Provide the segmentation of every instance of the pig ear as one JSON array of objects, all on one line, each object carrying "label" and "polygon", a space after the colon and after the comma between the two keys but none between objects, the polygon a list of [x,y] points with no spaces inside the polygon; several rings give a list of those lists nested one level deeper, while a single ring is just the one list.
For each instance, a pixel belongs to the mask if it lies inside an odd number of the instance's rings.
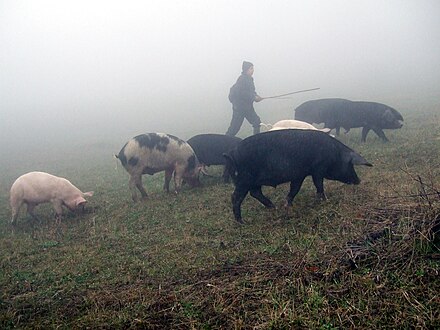
[{"label": "pig ear", "polygon": [[388,109],[384,112],[383,117],[387,122],[391,122],[395,119],[394,118],[392,111],[389,109]]},{"label": "pig ear", "polygon": [[235,164],[234,160],[231,155],[227,153],[223,153],[223,157],[225,158],[227,164],[228,164],[234,168],[235,168]]},{"label": "pig ear", "polygon": [[75,200],[75,205],[76,207],[80,205],[85,204],[87,201],[82,197],[80,197]]},{"label": "pig ear", "polygon": [[213,177],[213,175],[209,175],[211,174],[207,173],[206,168],[205,166],[201,166],[200,172],[204,175],[209,177]]},{"label": "pig ear", "polygon": [[355,152],[351,152],[351,161],[353,165],[362,165],[369,166],[369,167],[373,166],[372,164],[367,161],[367,160],[357,153]]},{"label": "pig ear", "polygon": [[83,196],[92,197],[94,193],[93,191],[91,191],[83,193]]}]

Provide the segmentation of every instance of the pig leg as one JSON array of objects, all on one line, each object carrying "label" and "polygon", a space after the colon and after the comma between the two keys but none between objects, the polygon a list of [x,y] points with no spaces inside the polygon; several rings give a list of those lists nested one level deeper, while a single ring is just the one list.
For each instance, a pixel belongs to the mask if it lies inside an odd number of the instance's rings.
[{"label": "pig leg", "polygon": [[[184,175],[187,169],[185,164],[176,164],[174,171],[174,179],[175,193],[178,193],[181,189],[182,184]],[[170,177],[171,175],[174,169],[170,169]]]},{"label": "pig leg", "polygon": [[327,199],[325,194],[324,191],[324,178],[321,176],[312,176],[313,182],[317,190],[317,198],[322,200],[326,200]]},{"label": "pig leg", "polygon": [[241,214],[241,205],[248,192],[248,190],[240,190],[236,188],[233,193],[231,197],[233,212],[236,221],[242,224],[244,224]]},{"label": "pig leg", "polygon": [[12,215],[11,224],[14,224],[16,221],[18,217],[20,209],[23,203],[23,200],[11,199],[11,203]]},{"label": "pig leg", "polygon": [[361,142],[366,142],[366,139],[367,135],[371,128],[369,127],[363,127],[362,131]]},{"label": "pig leg", "polygon": [[371,129],[380,137],[378,138],[380,138],[384,141],[382,142],[387,142],[389,141],[385,135],[382,129],[377,127],[375,127]]},{"label": "pig leg", "polygon": [[176,195],[181,189],[182,184],[183,180],[183,178],[179,176],[175,176],[174,178],[175,190]]},{"label": "pig leg", "polygon": [[287,196],[286,201],[286,207],[291,207],[292,205],[292,201],[299,191],[305,178],[301,178],[297,180],[295,180],[290,182],[290,190]]},{"label": "pig leg", "polygon": [[32,218],[39,222],[41,222],[39,218],[35,215],[33,211],[34,211],[34,208],[38,205],[34,203],[28,203],[27,206],[27,213],[32,216]]},{"label": "pig leg", "polygon": [[138,190],[140,191],[142,199],[147,197],[147,194],[143,186],[142,181],[142,175],[139,175],[136,179],[135,185]]},{"label": "pig leg", "polygon": [[224,168],[222,177],[223,177],[224,184],[225,183],[229,183],[230,179],[229,171],[227,167],[227,165],[225,165]]},{"label": "pig leg", "polygon": [[275,208],[275,206],[271,201],[270,199],[263,195],[261,188],[261,186],[257,188],[255,188],[250,190],[250,195],[259,201],[267,208]]},{"label": "pig leg", "polygon": [[60,200],[54,200],[52,203],[55,211],[56,213],[56,222],[59,223],[61,222],[62,215],[63,211],[62,208],[63,202]]},{"label": "pig leg", "polygon": [[[169,192],[169,187],[170,183],[173,173],[173,169],[169,169],[165,170],[165,180],[163,188],[168,194]],[[177,192],[176,179],[176,175],[174,178],[175,189]]]},{"label": "pig leg", "polygon": [[136,188],[136,184],[134,176],[131,176],[129,182],[129,188],[131,192],[132,198],[132,199],[135,203],[137,200]]},{"label": "pig leg", "polygon": [[135,203],[137,200],[136,188],[140,191],[142,198],[146,198],[147,196],[147,194],[143,187],[142,182],[142,174],[134,174],[130,176],[129,185],[130,190],[132,194],[132,198]]}]

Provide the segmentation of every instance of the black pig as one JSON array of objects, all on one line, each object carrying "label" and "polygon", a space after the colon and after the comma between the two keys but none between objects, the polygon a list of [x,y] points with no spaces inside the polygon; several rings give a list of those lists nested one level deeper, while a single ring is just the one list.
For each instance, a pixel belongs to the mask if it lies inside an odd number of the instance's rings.
[{"label": "black pig", "polygon": [[238,146],[225,155],[232,179],[235,185],[235,189],[232,195],[232,205],[235,218],[238,222],[243,223],[241,215],[241,204],[248,192],[269,209],[275,206],[267,197],[262,194],[261,186],[276,186],[283,183],[290,182],[290,190],[287,196],[286,206],[291,206],[295,196],[299,191],[305,178],[311,175],[319,197],[325,199],[323,182],[324,178],[338,181],[348,184],[359,184],[360,180],[355,171],[353,165],[360,165],[373,166],[360,155],[342,143],[323,132],[311,130],[300,130],[290,129],[262,133],[248,137],[238,144]]},{"label": "black pig", "polygon": [[295,119],[311,123],[324,123],[325,127],[332,129],[336,129],[336,135],[339,135],[340,128],[343,127],[347,132],[352,128],[363,127],[361,141],[365,143],[368,132],[372,130],[386,143],[388,140],[382,129],[398,129],[402,127],[403,117],[398,111],[384,104],[374,102],[354,101],[336,98],[330,98],[328,99],[321,99],[308,101],[302,104],[295,109]]},{"label": "black pig", "polygon": [[[227,152],[236,146],[242,139],[238,137],[231,136],[220,134],[200,134],[190,138],[187,142],[193,149],[200,163],[207,166],[214,165],[226,165],[226,161],[222,154]],[[225,166],[223,173],[223,178],[224,182],[229,182],[229,172]]]}]

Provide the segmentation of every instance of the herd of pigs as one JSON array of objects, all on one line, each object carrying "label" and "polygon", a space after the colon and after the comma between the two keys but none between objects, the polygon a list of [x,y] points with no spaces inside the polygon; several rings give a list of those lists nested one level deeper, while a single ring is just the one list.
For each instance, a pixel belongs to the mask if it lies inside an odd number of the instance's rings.
[{"label": "herd of pigs", "polygon": [[[325,199],[323,179],[335,180],[348,184],[359,184],[360,180],[354,169],[354,165],[373,166],[358,153],[342,143],[328,133],[334,128],[338,137],[341,126],[347,132],[352,128],[362,128],[361,140],[365,143],[368,131],[373,130],[384,142],[388,141],[382,129],[396,129],[402,127],[403,116],[394,109],[381,103],[352,101],[334,98],[307,101],[295,109],[295,119],[279,121],[273,125],[262,124],[268,131],[251,136],[244,139],[220,134],[199,134],[186,141],[166,133],[150,133],[139,135],[129,140],[116,156],[130,175],[129,186],[133,201],[138,201],[137,189],[143,199],[147,194],[142,184],[142,174],[152,175],[161,171],[165,172],[164,190],[169,191],[170,180],[174,177],[174,186],[176,194],[185,182],[193,187],[200,185],[199,172],[206,173],[205,166],[216,165],[224,165],[223,178],[226,183],[231,177],[236,189],[232,193],[232,210],[236,221],[242,224],[241,204],[248,193],[268,208],[275,207],[271,200],[262,194],[262,186],[276,186],[290,181],[290,189],[286,198],[286,207],[291,206],[294,198],[299,191],[305,178],[311,175],[317,191],[317,198]],[[12,211],[12,223],[15,223],[22,205],[26,204],[28,213],[35,219],[34,209],[38,204],[51,202],[55,210],[57,221],[61,220],[63,205],[72,211],[84,208],[87,196],[92,196],[93,192],[83,193],[68,180],[43,172],[30,172],[19,177],[13,184],[10,191],[10,203]],[[313,124],[325,124],[323,129],[314,128]]]}]

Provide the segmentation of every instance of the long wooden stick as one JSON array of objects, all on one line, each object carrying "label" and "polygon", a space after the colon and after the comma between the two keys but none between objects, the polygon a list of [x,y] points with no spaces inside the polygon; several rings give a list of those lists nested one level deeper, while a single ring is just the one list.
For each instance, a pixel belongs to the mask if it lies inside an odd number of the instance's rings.
[{"label": "long wooden stick", "polygon": [[310,91],[317,90],[321,88],[312,88],[314,89],[309,89],[297,91],[292,92],[284,94],[273,96],[266,97],[262,97],[262,99],[266,99],[277,98],[290,95],[294,94],[299,93]]}]

